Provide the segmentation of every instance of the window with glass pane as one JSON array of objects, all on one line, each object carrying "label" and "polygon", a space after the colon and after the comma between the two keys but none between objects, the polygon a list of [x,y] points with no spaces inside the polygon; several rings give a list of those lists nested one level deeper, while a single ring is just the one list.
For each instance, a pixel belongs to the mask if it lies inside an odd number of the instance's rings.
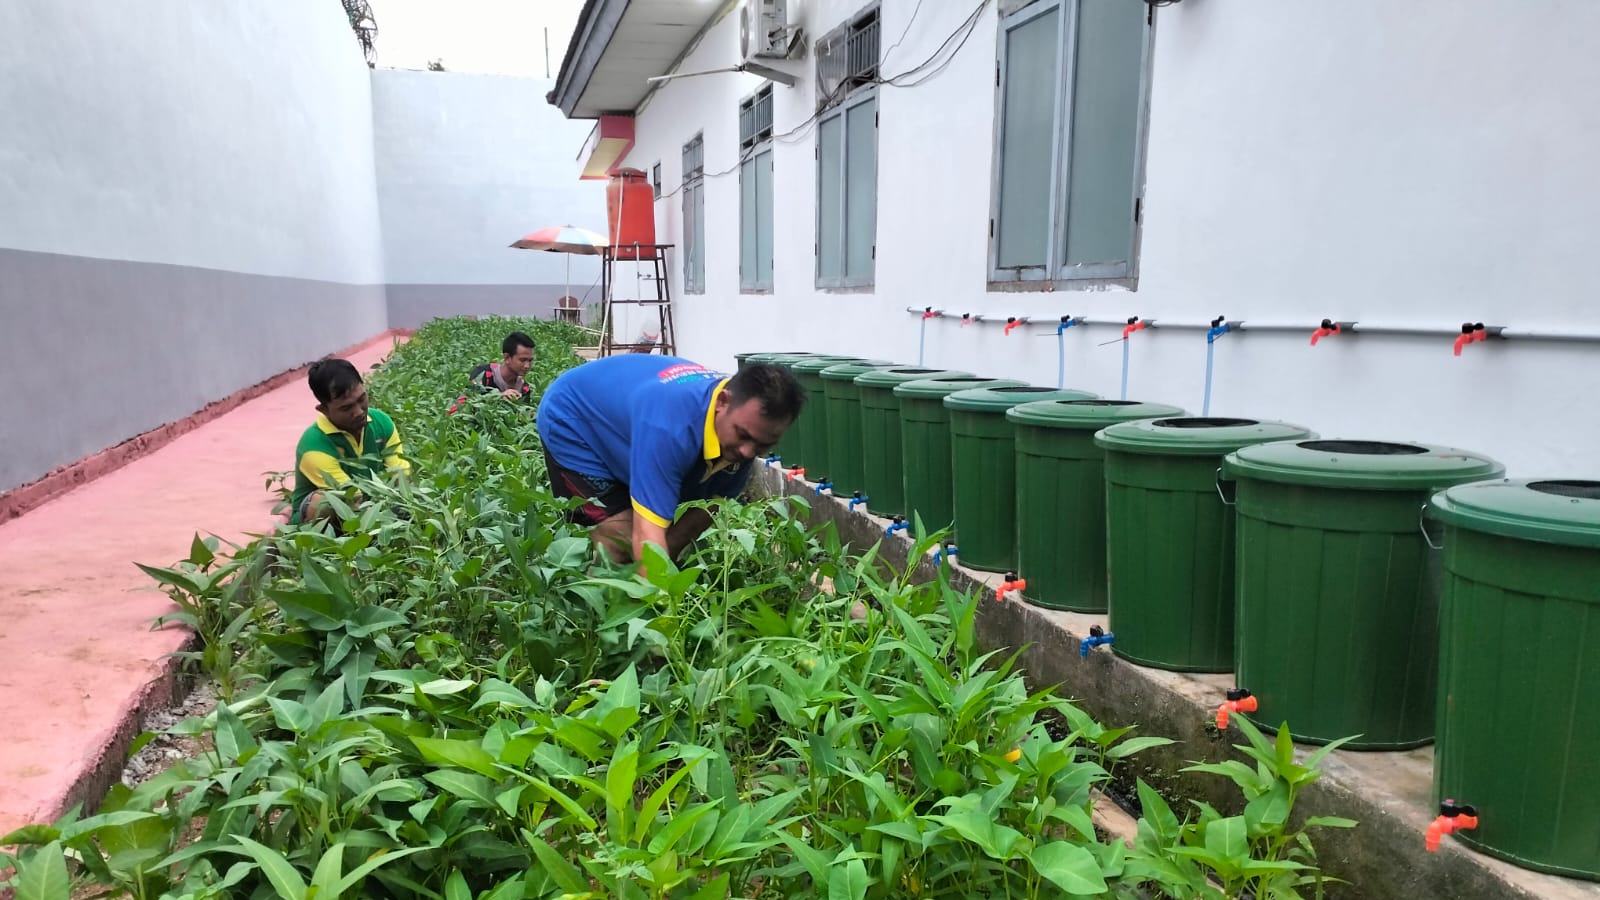
[{"label": "window with glass pane", "polygon": [[879,52],[879,9],[874,5],[817,41],[819,107],[825,110],[817,127],[817,196],[816,285],[825,288],[872,286],[874,278],[876,211],[877,92]]},{"label": "window with glass pane", "polygon": [[685,293],[703,293],[705,288],[704,225],[704,176],[702,136],[696,135],[683,149],[682,205],[682,241],[683,289]]},{"label": "window with glass pane", "polygon": [[999,121],[991,236],[992,280],[1003,281],[1133,277],[1139,161],[1149,33],[1147,6],[1122,0],[1040,0],[1017,7],[1002,20],[999,54]]},{"label": "window with glass pane", "polygon": [[741,162],[739,168],[740,198],[740,290],[748,292],[771,291],[773,286],[773,171],[771,90],[768,86],[741,103]]}]

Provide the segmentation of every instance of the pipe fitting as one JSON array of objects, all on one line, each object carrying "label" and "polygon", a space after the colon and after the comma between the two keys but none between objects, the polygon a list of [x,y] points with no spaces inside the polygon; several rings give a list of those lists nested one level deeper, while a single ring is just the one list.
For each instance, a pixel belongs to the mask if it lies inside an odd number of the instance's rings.
[{"label": "pipe fitting", "polygon": [[1218,731],[1227,730],[1230,714],[1256,712],[1258,708],[1258,700],[1251,692],[1245,689],[1236,687],[1227,691],[1225,702],[1220,705],[1216,717]]},{"label": "pipe fitting", "polygon": [[864,495],[859,491],[855,491],[848,503],[848,509],[853,512],[858,505],[865,504],[870,498]]},{"label": "pipe fitting", "polygon": [[996,588],[996,602],[1003,602],[1008,593],[1025,590],[1027,586],[1026,580],[1018,577],[1016,572],[1007,572],[1002,583]]},{"label": "pipe fitting", "polygon": [[1475,829],[1478,824],[1477,811],[1471,805],[1458,804],[1452,799],[1447,798],[1440,805],[1440,813],[1427,828],[1425,835],[1425,849],[1431,853],[1438,851],[1444,835],[1451,834],[1459,831]]},{"label": "pipe fitting", "polygon": [[1075,318],[1069,315],[1065,315],[1060,317],[1059,323],[1056,329],[1056,334],[1061,335],[1069,328],[1082,324],[1081,320]]},{"label": "pipe fitting", "polygon": [[1092,649],[1099,646],[1113,644],[1115,639],[1114,633],[1107,632],[1100,626],[1096,625],[1090,627],[1089,636],[1080,641],[1080,657],[1086,659]]},{"label": "pipe fitting", "polygon": [[906,530],[910,527],[903,516],[895,516],[886,530],[886,536],[893,536],[896,532]]},{"label": "pipe fitting", "polygon": [[1233,330],[1224,316],[1219,316],[1212,320],[1210,328],[1207,333],[1207,343],[1213,343],[1219,338]]}]

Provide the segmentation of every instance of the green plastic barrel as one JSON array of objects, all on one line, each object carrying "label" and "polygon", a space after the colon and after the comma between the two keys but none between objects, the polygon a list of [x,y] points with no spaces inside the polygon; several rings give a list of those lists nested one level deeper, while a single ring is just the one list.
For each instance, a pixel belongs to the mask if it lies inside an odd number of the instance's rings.
[{"label": "green plastic barrel", "polygon": [[856,377],[854,382],[859,391],[862,432],[862,490],[870,509],[885,516],[903,515],[906,511],[902,476],[902,434],[900,401],[894,394],[893,387],[907,382],[935,378],[972,376],[969,372],[916,367],[890,367],[870,370]]},{"label": "green plastic barrel", "polygon": [[[888,366],[893,364],[888,361],[846,356],[816,356],[791,363],[791,370],[808,394],[809,400],[797,423],[802,425],[802,436],[799,443],[799,464],[805,468],[808,480],[817,481],[831,477],[832,462],[829,455],[828,422],[829,411],[821,371],[831,366],[847,363]],[[785,459],[785,464],[793,468],[793,461]]]},{"label": "green plastic barrel", "polygon": [[1002,572],[1017,569],[1016,443],[1015,430],[1005,413],[1022,403],[1050,400],[1078,400],[1097,399],[1092,392],[1022,385],[973,389],[950,394],[943,402],[950,413],[954,514],[959,558],[963,565],[980,570]]},{"label": "green plastic barrel", "polygon": [[1107,528],[1108,621],[1116,654],[1140,664],[1178,671],[1231,672],[1234,656],[1234,515],[1219,494],[1218,471],[1226,454],[1249,444],[1311,436],[1305,428],[1287,423],[1238,418],[1178,417],[1120,423],[1097,432],[1095,441],[1105,452]]},{"label": "green plastic barrel", "polygon": [[1223,475],[1236,481],[1238,499],[1237,682],[1255,695],[1261,710],[1251,718],[1274,725],[1286,720],[1296,740],[1318,743],[1360,734],[1350,749],[1404,749],[1432,741],[1436,723],[1440,561],[1422,531],[1422,509],[1435,491],[1458,484],[1499,477],[1504,470],[1497,462],[1462,450],[1413,444],[1352,440],[1303,440],[1248,447],[1227,457]]},{"label": "green plastic barrel", "polygon": [[1600,695],[1600,519],[1600,481],[1489,481],[1450,488],[1431,499],[1429,514],[1444,523],[1444,579],[1440,637],[1438,727],[1434,766],[1436,796],[1476,808],[1478,827],[1454,835],[1475,849],[1529,868],[1600,881],[1600,795],[1592,787],[1600,781],[1600,718],[1593,713],[1594,698]]},{"label": "green plastic barrel", "polygon": [[1107,610],[1106,531],[1104,452],[1094,441],[1094,432],[1118,422],[1184,415],[1182,408],[1163,404],[1123,400],[1083,399],[1030,402],[1012,408],[1006,414],[1016,430],[1016,498],[1018,571],[1027,577],[1026,599],[1043,607],[1102,614]]},{"label": "green plastic barrel", "polygon": [[973,376],[955,376],[906,382],[892,389],[901,404],[902,445],[901,471],[906,520],[914,526],[919,517],[927,534],[950,527],[954,521],[953,480],[949,410],[943,405],[943,398],[959,391],[983,387],[1026,387],[1026,382]]},{"label": "green plastic barrel", "polygon": [[750,358],[758,354],[754,352],[735,353],[736,365],[736,371],[744,371],[750,364]]},{"label": "green plastic barrel", "polygon": [[854,382],[859,375],[882,368],[893,368],[895,364],[843,363],[825,368],[820,372],[827,406],[828,429],[826,434],[828,471],[817,474],[828,476],[836,496],[849,497],[857,493],[867,496],[864,491],[863,430],[859,389]]}]

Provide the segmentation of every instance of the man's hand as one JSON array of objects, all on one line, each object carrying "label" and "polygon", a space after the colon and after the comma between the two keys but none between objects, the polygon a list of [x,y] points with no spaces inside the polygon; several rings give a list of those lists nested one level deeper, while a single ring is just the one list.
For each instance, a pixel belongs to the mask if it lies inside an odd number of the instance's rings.
[{"label": "man's hand", "polygon": [[509,388],[500,392],[500,394],[504,399],[515,401],[521,399],[521,392],[515,389]]}]

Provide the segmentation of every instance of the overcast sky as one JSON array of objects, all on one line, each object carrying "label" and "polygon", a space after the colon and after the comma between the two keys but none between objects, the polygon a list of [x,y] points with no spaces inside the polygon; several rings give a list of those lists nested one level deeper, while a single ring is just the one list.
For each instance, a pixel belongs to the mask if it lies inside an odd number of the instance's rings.
[{"label": "overcast sky", "polygon": [[378,25],[376,48],[378,67],[424,69],[430,60],[439,59],[446,70],[543,78],[547,76],[545,42],[548,28],[549,47],[548,76],[554,78],[581,9],[583,0],[368,0]]}]

